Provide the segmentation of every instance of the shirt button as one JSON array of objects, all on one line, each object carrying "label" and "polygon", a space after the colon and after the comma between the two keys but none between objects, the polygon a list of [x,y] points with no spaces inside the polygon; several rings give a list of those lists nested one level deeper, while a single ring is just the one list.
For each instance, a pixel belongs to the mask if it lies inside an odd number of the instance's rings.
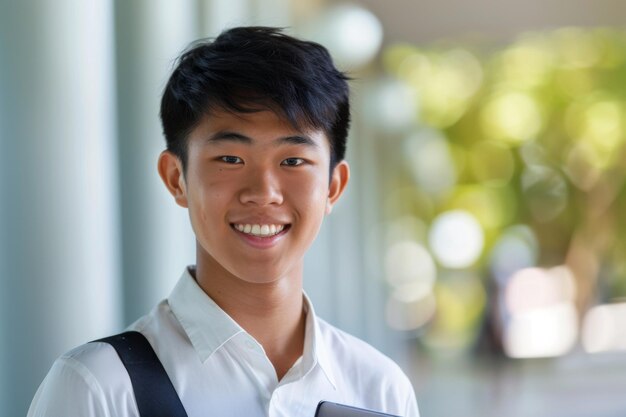
[{"label": "shirt button", "polygon": [[247,340],[245,344],[248,349],[254,349],[254,347],[255,347],[253,342],[249,340]]}]

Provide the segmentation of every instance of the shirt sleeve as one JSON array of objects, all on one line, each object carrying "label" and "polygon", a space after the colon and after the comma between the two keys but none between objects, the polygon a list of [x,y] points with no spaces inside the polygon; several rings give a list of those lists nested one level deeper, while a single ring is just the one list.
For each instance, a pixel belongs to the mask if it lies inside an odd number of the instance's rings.
[{"label": "shirt sleeve", "polygon": [[69,416],[92,417],[112,417],[107,407],[105,396],[97,380],[82,363],[70,357],[60,357],[55,363],[37,391],[29,409],[27,417],[64,417]]},{"label": "shirt sleeve", "polygon": [[411,389],[407,400],[406,409],[404,416],[407,417],[419,417],[419,412],[417,402],[414,391]]}]

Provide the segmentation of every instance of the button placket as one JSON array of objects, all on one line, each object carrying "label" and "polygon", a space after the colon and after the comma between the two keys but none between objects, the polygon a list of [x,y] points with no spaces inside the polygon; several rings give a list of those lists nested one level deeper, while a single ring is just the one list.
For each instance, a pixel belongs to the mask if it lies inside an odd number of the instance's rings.
[{"label": "button placket", "polygon": [[279,408],[279,401],[280,397],[279,394],[276,389],[272,392],[269,403],[269,415],[272,416],[280,415]]}]

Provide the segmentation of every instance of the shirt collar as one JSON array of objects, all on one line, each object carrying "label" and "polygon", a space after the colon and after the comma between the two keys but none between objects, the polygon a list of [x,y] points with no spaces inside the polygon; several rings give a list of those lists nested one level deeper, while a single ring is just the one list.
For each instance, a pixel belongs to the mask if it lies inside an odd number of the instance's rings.
[{"label": "shirt collar", "polygon": [[187,267],[169,297],[168,302],[174,315],[179,321],[200,357],[201,361],[205,362],[213,353],[238,334],[245,331],[211,299],[200,287],[190,272],[191,267]]},{"label": "shirt collar", "polygon": [[[245,333],[244,329],[225,312],[199,287],[188,266],[185,270],[169,297],[168,302],[173,313],[185,331],[202,362],[206,361],[211,355],[240,333]],[[320,328],[319,321],[316,315],[311,302],[307,295],[303,293],[306,316],[304,349],[302,359],[304,375],[308,374],[318,364],[335,390],[336,385],[327,345],[324,341]]]},{"label": "shirt collar", "polygon": [[304,302],[304,308],[306,312],[305,338],[303,355],[304,369],[308,369],[307,374],[317,364],[319,365],[334,389],[336,389],[336,384],[328,350],[328,345],[324,342],[323,335],[320,329],[319,320],[316,315],[312,304],[306,293],[303,292]]}]

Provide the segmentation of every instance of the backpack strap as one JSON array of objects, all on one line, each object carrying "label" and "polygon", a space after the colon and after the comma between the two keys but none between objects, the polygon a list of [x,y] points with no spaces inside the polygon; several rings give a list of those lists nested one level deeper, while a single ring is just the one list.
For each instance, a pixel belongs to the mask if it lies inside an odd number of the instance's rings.
[{"label": "backpack strap", "polygon": [[135,331],[129,331],[124,333],[93,341],[107,343],[114,347],[130,377],[140,417],[187,417],[186,412],[167,374],[148,341],[143,334]]}]

